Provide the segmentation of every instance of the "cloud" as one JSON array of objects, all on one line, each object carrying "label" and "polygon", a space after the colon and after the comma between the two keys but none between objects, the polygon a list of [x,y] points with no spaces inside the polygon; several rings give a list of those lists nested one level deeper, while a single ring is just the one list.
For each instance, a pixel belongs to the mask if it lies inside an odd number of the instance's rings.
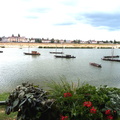
[{"label": "cloud", "polygon": [[65,0],[61,2],[63,4],[67,6],[76,6],[78,2],[78,0]]},{"label": "cloud", "polygon": [[33,19],[38,19],[40,17],[36,16],[27,16],[24,18]]},{"label": "cloud", "polygon": [[111,31],[120,30],[120,21],[119,23],[120,19],[120,13],[113,13],[115,14],[111,13],[104,13],[97,12],[93,13],[85,13],[81,15],[81,14],[78,15],[76,19],[77,20],[86,24],[89,24],[93,26],[94,27],[106,28]]},{"label": "cloud", "polygon": [[[118,0],[86,0],[9,0],[1,0],[0,3],[1,5],[0,10],[1,20],[0,24],[2,31],[1,30],[1,34],[8,36],[7,35],[20,33],[27,37],[27,36],[32,37],[58,38],[62,39],[87,39],[85,40],[92,39],[114,39],[118,38],[119,40],[120,22],[119,24],[120,18],[120,8],[120,1]],[[5,26],[7,26],[7,30],[6,28]]]},{"label": "cloud", "polygon": [[44,8],[38,7],[40,8],[33,8],[29,10],[29,12],[42,13],[46,13],[50,11],[50,8]]},{"label": "cloud", "polygon": [[77,23],[69,22],[66,22],[62,23],[57,23],[53,25],[62,26],[66,26],[75,25]]}]

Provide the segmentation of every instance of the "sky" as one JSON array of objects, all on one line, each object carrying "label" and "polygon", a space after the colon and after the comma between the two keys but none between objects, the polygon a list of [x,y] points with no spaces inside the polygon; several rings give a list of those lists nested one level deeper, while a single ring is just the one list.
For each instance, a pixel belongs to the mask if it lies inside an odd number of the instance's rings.
[{"label": "sky", "polygon": [[13,33],[16,37],[19,34],[28,38],[39,38],[52,39],[52,38],[56,39],[75,40],[79,39],[80,40],[111,40],[115,40],[120,41],[120,0],[0,0],[0,37],[5,36],[7,37],[12,35]]}]

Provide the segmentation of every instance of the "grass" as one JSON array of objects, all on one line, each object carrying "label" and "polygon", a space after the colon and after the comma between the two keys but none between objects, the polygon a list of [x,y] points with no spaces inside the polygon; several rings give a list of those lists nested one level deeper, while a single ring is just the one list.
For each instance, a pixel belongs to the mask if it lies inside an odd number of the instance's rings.
[{"label": "grass", "polygon": [[[0,108],[0,120],[15,120],[16,118],[17,113],[15,112],[16,113],[12,113],[9,115],[5,114],[5,105],[1,105]],[[9,94],[10,93],[3,93],[1,94],[0,95],[0,101],[4,101],[8,98]]]}]

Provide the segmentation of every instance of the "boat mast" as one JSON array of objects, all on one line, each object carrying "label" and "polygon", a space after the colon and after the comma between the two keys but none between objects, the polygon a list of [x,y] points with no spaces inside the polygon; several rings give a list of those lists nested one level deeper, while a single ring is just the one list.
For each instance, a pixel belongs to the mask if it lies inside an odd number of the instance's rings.
[{"label": "boat mast", "polygon": [[61,42],[62,46],[62,57],[63,55],[63,42]]},{"label": "boat mast", "polygon": [[113,60],[114,52],[114,47],[112,47],[112,58]]},{"label": "boat mast", "polygon": [[56,54],[57,52],[57,41],[56,43]]},{"label": "boat mast", "polygon": [[29,43],[30,41],[28,39],[28,52],[29,54],[29,50],[30,46]]}]

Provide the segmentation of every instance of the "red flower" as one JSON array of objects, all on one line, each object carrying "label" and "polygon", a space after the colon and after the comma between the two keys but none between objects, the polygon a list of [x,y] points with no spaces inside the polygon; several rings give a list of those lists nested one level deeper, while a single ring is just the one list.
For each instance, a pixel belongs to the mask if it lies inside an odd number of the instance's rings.
[{"label": "red flower", "polygon": [[93,107],[90,109],[90,113],[91,113],[95,114],[97,110]]},{"label": "red flower", "polygon": [[87,101],[83,103],[83,106],[90,107],[92,106],[92,103],[89,101]]},{"label": "red flower", "polygon": [[114,116],[111,115],[107,116],[107,119],[111,119],[112,120],[114,118],[112,117]]},{"label": "red flower", "polygon": [[68,116],[61,116],[61,119],[59,120],[67,120],[68,118]]},{"label": "red flower", "polygon": [[71,97],[73,95],[70,93],[64,93],[64,97]]},{"label": "red flower", "polygon": [[107,115],[111,114],[111,110],[106,110],[105,113]]}]

